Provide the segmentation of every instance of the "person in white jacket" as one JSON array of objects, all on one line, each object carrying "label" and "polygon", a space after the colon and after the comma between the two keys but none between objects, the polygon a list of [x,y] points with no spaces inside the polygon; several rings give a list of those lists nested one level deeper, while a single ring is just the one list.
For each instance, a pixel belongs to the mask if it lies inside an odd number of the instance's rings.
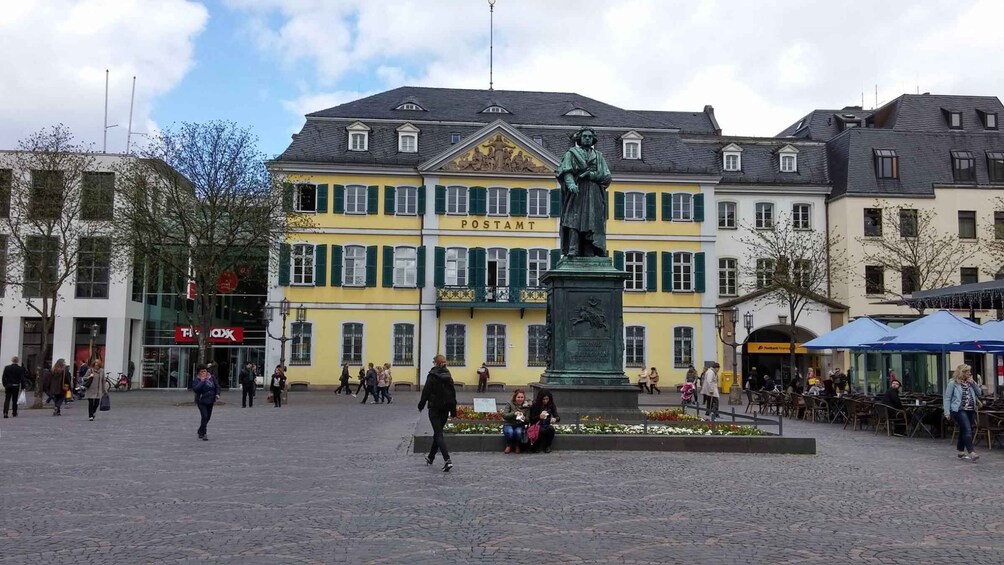
[{"label": "person in white jacket", "polygon": [[720,368],[720,363],[714,362],[705,372],[702,379],[701,393],[705,403],[706,411],[705,415],[710,416],[713,408],[717,413],[719,400],[718,377],[718,372]]}]

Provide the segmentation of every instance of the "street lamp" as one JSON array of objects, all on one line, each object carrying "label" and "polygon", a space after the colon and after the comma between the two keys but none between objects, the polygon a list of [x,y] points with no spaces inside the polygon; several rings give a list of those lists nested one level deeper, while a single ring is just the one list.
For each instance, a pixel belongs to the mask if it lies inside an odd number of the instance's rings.
[{"label": "street lamp", "polygon": [[[281,336],[277,337],[272,335],[269,329],[269,324],[273,319],[276,306],[266,304],[263,309],[263,320],[266,325],[266,332],[269,337],[280,342],[280,365],[285,371],[286,363],[286,343],[292,339],[292,337],[287,336],[287,320],[290,313],[290,303],[287,298],[283,298],[279,303],[278,310],[282,320],[282,331]],[[296,322],[305,322],[307,310],[301,303],[296,310]]]},{"label": "street lamp", "polygon": [[[725,327],[724,313],[721,311],[716,314],[716,327],[718,331],[718,337],[725,346],[732,348],[732,366],[733,380],[730,388],[729,401],[730,405],[742,405],[741,390],[738,384],[737,361],[737,348],[739,344],[736,338],[736,326],[738,315],[738,309],[734,307],[729,310],[729,322],[731,326],[731,331],[728,335],[732,338],[728,342],[722,332]],[[743,317],[744,326],[748,335],[753,327],[753,313],[747,312]]]},{"label": "street lamp", "polygon": [[100,324],[95,323],[90,326],[90,335],[89,354],[88,363],[94,359],[94,351],[96,339],[100,331]]}]

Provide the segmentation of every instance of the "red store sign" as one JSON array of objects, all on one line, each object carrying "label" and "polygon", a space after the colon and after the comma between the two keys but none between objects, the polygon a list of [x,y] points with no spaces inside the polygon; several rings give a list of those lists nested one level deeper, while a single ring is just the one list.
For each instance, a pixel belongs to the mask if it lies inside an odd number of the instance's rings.
[{"label": "red store sign", "polygon": [[[209,343],[218,344],[239,344],[243,343],[243,328],[239,327],[215,327],[210,329],[209,339]],[[175,331],[175,341],[179,344],[192,344],[196,343],[196,338],[199,332],[191,327],[185,326],[176,326]]]}]

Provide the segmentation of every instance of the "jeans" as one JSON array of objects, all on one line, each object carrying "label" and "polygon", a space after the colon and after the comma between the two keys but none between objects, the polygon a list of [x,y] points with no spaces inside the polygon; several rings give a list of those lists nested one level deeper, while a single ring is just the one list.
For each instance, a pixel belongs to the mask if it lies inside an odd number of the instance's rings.
[{"label": "jeans", "polygon": [[65,397],[62,395],[57,395],[52,398],[54,406],[54,411],[57,415],[61,414],[61,408],[65,401]]},{"label": "jeans", "polygon": [[385,400],[389,403],[393,400],[389,392],[389,386],[385,387],[378,387],[378,392],[377,396],[379,401],[382,402]]},{"label": "jeans", "polygon": [[433,429],[433,438],[429,456],[430,461],[435,458],[437,450],[442,454],[444,460],[448,462],[450,458],[443,434],[443,428],[449,417],[449,412],[429,409],[428,415]]},{"label": "jeans", "polygon": [[281,407],[282,401],[282,389],[275,387],[271,387],[272,394],[273,398],[273,403],[275,407]]},{"label": "jeans", "polygon": [[88,399],[88,417],[93,418],[98,410],[100,399]]},{"label": "jeans", "polygon": [[957,450],[961,451],[965,450],[969,452],[973,452],[973,430],[975,418],[975,411],[963,411],[951,412],[951,416],[955,421],[958,427],[959,434],[957,444]]},{"label": "jeans", "polygon": [[507,446],[515,446],[522,443],[522,437],[525,426],[521,424],[517,425],[505,424],[503,426],[503,433]]},{"label": "jeans", "polygon": [[356,389],[355,394],[358,395],[358,394],[364,387],[364,381],[360,381]]},{"label": "jeans", "polygon": [[479,376],[477,390],[477,392],[486,392],[487,384],[488,379],[487,376],[482,376],[484,377]]},{"label": "jeans", "polygon": [[541,422],[541,426],[537,442],[534,448],[548,449],[551,445],[555,436],[555,428],[549,423]]},{"label": "jeans", "polygon": [[712,410],[717,411],[719,407],[719,398],[711,395],[704,395],[705,404],[706,408],[706,415],[711,415]]},{"label": "jeans", "polygon": [[207,427],[212,415],[214,404],[206,404],[198,403],[197,405],[199,409],[201,418],[200,425],[197,436],[202,437],[207,434]]},{"label": "jeans", "polygon": [[343,381],[340,385],[335,391],[335,394],[339,394],[344,388],[344,390],[346,394],[350,394],[352,393],[351,388],[348,382],[349,381]]},{"label": "jeans", "polygon": [[21,388],[17,386],[6,386],[4,392],[3,413],[5,417],[8,413],[9,407],[12,407],[12,412],[15,417],[17,416],[18,410],[17,402]]},{"label": "jeans", "polygon": [[376,390],[376,387],[372,386],[366,386],[365,391],[364,397],[360,403],[366,403],[367,399],[372,396],[374,402],[377,402],[378,398]]},{"label": "jeans", "polygon": [[253,403],[255,395],[255,390],[254,385],[250,386],[251,387],[246,386],[242,387],[242,407],[246,407],[249,406],[253,407]]}]

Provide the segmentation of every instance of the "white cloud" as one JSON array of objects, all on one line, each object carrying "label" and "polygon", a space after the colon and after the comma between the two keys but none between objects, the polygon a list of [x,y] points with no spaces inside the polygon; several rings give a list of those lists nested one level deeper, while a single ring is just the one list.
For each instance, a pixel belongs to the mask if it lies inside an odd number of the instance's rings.
[{"label": "white cloud", "polygon": [[120,125],[108,132],[108,151],[119,152],[125,150],[132,76],[138,76],[133,117],[134,130],[148,132],[156,126],[150,117],[152,105],[156,99],[176,86],[193,64],[193,43],[208,21],[208,11],[200,4],[185,0],[23,0],[5,4],[0,22],[0,60],[5,73],[0,85],[0,147],[12,147],[30,133],[56,123],[66,124],[80,141],[101,146],[104,106],[105,69],[110,69],[108,123]]}]

